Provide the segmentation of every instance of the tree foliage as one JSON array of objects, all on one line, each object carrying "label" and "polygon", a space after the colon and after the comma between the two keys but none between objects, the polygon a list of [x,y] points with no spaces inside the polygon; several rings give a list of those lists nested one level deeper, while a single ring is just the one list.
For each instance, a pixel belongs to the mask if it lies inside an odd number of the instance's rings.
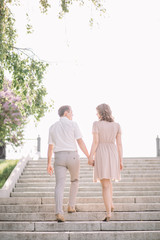
[{"label": "tree foliage", "polygon": [[[96,8],[96,10],[100,12],[100,16],[101,15],[106,12],[106,9],[104,7],[103,0],[59,0],[61,8],[60,12],[59,13],[59,18],[63,18],[64,14],[69,12],[70,6],[75,3],[73,2],[78,2],[80,6],[82,6],[89,2]],[[43,13],[47,13],[48,10],[51,6],[52,1],[46,0],[40,0],[40,6],[41,10]],[[93,18],[92,19],[91,17],[90,22],[93,22]]]},{"label": "tree foliage", "polygon": [[[17,34],[15,26],[15,19],[11,10],[11,4],[19,5],[19,0],[0,0],[0,143],[9,142],[17,146],[22,142],[23,136],[23,130],[29,116],[33,116],[38,122],[49,108],[53,107],[53,102],[51,102],[49,106],[44,99],[47,94],[46,89],[43,84],[43,79],[48,65],[36,57],[32,57],[29,49],[25,48],[26,49],[18,48],[16,45]],[[75,2],[79,2],[80,6],[85,4],[85,0],[59,0],[61,10],[59,13],[59,18],[62,18],[64,14],[68,12],[71,5]],[[39,6],[42,13],[46,13],[51,6],[51,0],[39,0]],[[93,4],[100,13],[105,12],[102,2],[102,0],[87,0]],[[28,19],[28,23],[26,27],[28,33],[32,33],[32,27],[29,21],[28,13],[25,13]],[[8,81],[5,76],[7,72],[11,76]],[[91,18],[91,23],[94,21]]]},{"label": "tree foliage", "polygon": [[[26,49],[16,48],[16,40],[17,36],[15,26],[15,20],[13,15],[9,7],[12,0],[0,0],[0,142],[10,142],[16,145],[20,144],[20,143],[23,138],[23,130],[24,126],[27,122],[27,118],[32,115],[38,122],[40,119],[50,107],[44,99],[47,94],[46,89],[43,84],[43,80],[46,69],[48,65],[35,57],[31,57],[30,50]],[[10,76],[9,83],[5,78],[6,73],[9,73],[11,77]]]}]

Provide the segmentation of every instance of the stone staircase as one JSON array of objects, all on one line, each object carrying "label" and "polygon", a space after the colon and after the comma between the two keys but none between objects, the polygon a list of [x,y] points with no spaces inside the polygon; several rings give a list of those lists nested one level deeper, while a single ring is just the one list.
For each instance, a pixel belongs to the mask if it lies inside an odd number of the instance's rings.
[{"label": "stone staircase", "polygon": [[0,239],[7,240],[13,239],[20,240],[20,239],[27,240],[31,239],[42,240],[48,240],[53,239],[60,240],[64,239],[69,240],[98,240],[126,240],[130,239],[143,240],[160,240],[160,159],[156,158],[124,158],[124,169],[122,173],[122,180],[117,183],[113,183],[113,198],[115,209],[110,222],[103,222],[105,215],[105,210],[102,198],[100,183],[93,183],[93,171],[92,167],[88,165],[86,159],[81,159],[80,178],[79,190],[77,198],[76,213],[69,214],[66,212],[67,208],[68,197],[70,182],[69,174],[67,174],[64,197],[64,206],[66,223],[57,223],[55,220],[55,207],[54,198],[55,176],[49,176],[46,171],[47,163],[46,159],[33,160],[29,161],[17,183],[12,193],[10,198],[0,198]]}]

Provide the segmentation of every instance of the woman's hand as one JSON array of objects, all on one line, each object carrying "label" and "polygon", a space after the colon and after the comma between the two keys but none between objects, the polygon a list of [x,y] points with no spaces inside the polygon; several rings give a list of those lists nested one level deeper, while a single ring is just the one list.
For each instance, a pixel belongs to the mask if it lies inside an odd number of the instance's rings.
[{"label": "woman's hand", "polygon": [[123,168],[123,164],[124,163],[120,162],[120,170],[124,169]]},{"label": "woman's hand", "polygon": [[52,165],[49,164],[47,168],[47,171],[50,175],[50,177],[53,173],[53,169]]}]

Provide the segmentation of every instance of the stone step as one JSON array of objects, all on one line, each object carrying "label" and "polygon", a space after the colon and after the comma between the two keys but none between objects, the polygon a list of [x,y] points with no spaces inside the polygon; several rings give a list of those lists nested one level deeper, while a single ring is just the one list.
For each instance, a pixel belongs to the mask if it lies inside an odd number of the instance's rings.
[{"label": "stone step", "polygon": [[[137,177],[141,178],[140,177],[144,179],[145,178],[157,178],[157,180],[160,180],[160,174],[156,173],[158,174],[142,174],[144,175],[136,173],[134,174],[121,174],[121,177],[124,178],[132,178],[136,177],[139,178]],[[50,176],[48,173],[44,174],[26,174],[22,173],[21,177],[26,178],[49,178]],[[89,175],[84,174],[83,176],[82,174],[78,177],[80,178],[84,178],[88,179],[88,180],[93,178],[93,173]],[[68,174],[67,173],[66,178],[70,178],[70,175]],[[53,177],[54,177],[54,173],[52,176]]]},{"label": "stone step", "polygon": [[[54,197],[9,197],[7,198],[0,198],[0,205],[15,205],[30,204],[28,205],[37,204],[54,204],[55,202],[55,201]],[[113,202],[116,203],[160,203],[160,196],[138,196],[134,197],[132,196],[128,196],[126,197],[113,197]],[[86,198],[81,197],[77,197],[76,200],[76,202],[77,204],[82,203],[103,203],[103,201],[102,197],[95,197],[97,198],[89,197],[84,197]],[[64,204],[68,204],[68,198],[64,197],[64,201],[63,199]]]},{"label": "stone step", "polygon": [[[55,182],[50,182],[46,183],[40,182],[42,183],[38,182],[34,182],[36,183],[16,183],[15,187],[17,188],[20,187],[55,187]],[[123,182],[119,181],[121,182],[112,182],[113,189],[115,187],[137,187],[137,183],[133,182],[134,183],[130,182]],[[150,188],[153,187],[157,187],[157,182],[143,182],[139,183],[138,187],[146,187]],[[90,183],[85,183],[85,186],[88,187],[101,187],[101,185],[98,181],[97,183],[92,182],[88,182]],[[70,187],[70,182],[65,184],[65,187]],[[79,185],[79,189],[81,187],[83,187],[83,185],[80,181]]]},{"label": "stone step", "polygon": [[[128,171],[140,171],[138,172],[143,171],[160,171],[160,165],[159,167],[155,167],[149,166],[151,167],[139,167],[141,168],[137,167],[136,168],[134,167],[128,167],[124,166],[123,168],[123,172]],[[25,171],[45,171],[43,172],[47,171],[47,167],[46,166],[44,167],[40,167],[36,166],[34,167],[27,167],[26,166]],[[81,168],[80,166],[80,172],[83,172],[88,173],[93,172],[93,168]]]},{"label": "stone step", "polygon": [[[151,171],[158,170],[159,172],[160,168],[160,165],[158,165],[153,167],[153,165],[148,166],[144,166],[145,165],[136,167],[128,166],[123,166],[123,171],[121,172],[130,171],[134,171],[132,172],[136,171],[134,172],[139,171],[146,171],[144,170],[148,171],[147,170]],[[33,171],[47,171],[47,165],[45,166],[35,166],[29,167],[29,166],[25,168],[28,171],[32,170]],[[93,167],[84,167],[80,166],[80,172],[93,172]]]},{"label": "stone step", "polygon": [[[133,171],[140,170],[138,171],[142,170],[144,171],[145,170],[157,170],[155,169],[159,170],[160,169],[160,165],[153,166],[152,164],[149,166],[143,166],[145,165],[134,167],[136,166],[125,166],[124,164],[123,168],[123,171],[129,170]],[[42,170],[46,170],[47,172],[47,165],[43,166],[38,165],[36,166],[27,166],[26,169],[31,170],[38,171]],[[89,166],[90,167],[84,166],[80,166],[80,172],[86,171],[91,172],[93,171],[93,167]]]},{"label": "stone step", "polygon": [[[144,170],[148,171],[147,170],[153,171],[156,170],[160,170],[160,165],[155,166],[151,165],[149,166],[139,166],[135,167],[129,166],[123,166],[123,171],[128,171],[126,170],[135,171],[146,171]],[[47,171],[47,165],[45,166],[38,166],[26,167],[26,170],[29,171],[29,170],[36,171]],[[93,171],[93,167],[84,167],[80,166],[80,172],[84,172],[84,171],[88,172],[92,172]],[[54,169],[54,166],[53,167]]]},{"label": "stone step", "polygon": [[[126,162],[157,162],[155,161],[159,162],[160,160],[160,158],[156,157],[154,158],[150,158],[146,159],[142,158],[133,159],[129,158],[123,158],[123,161]],[[30,159],[29,162],[48,162],[47,158],[43,159]],[[88,162],[88,159],[86,158],[81,158],[80,156],[80,162]],[[51,161],[53,162],[55,159],[56,158],[52,158]]]},{"label": "stone step", "polygon": [[[156,167],[160,167],[160,160],[157,162],[140,163],[142,162],[136,163],[131,163],[123,162],[123,167],[126,168],[133,168],[138,169],[140,167],[145,168],[149,167],[150,169],[150,167],[154,168]],[[32,167],[39,167],[46,168],[48,164],[47,162],[45,163],[39,163],[29,162],[31,163],[27,163],[26,166],[27,167],[31,168]],[[87,163],[89,162],[84,163],[80,162],[80,168],[92,169],[93,168],[92,166]],[[54,162],[51,162],[52,165],[54,165]]]},{"label": "stone step", "polygon": [[[32,178],[27,177],[27,179],[25,176],[25,178],[21,176],[18,181],[20,183],[32,182],[33,183],[44,182],[42,183],[49,182],[55,182],[55,176],[53,175],[54,176],[50,176],[47,178],[38,178],[40,177],[35,178],[31,177]],[[122,178],[120,182],[124,182],[122,183],[128,182],[126,183],[131,182],[137,182],[139,185],[142,181],[143,183],[146,182],[160,182],[160,176],[159,178],[157,177],[143,178],[136,177],[132,178]],[[82,184],[86,184],[86,181],[88,184],[89,180],[91,182],[93,182],[93,179],[89,179],[83,178],[84,179],[79,179],[79,183]],[[66,179],[66,183],[70,183],[70,179],[68,179],[70,178]]]},{"label": "stone step", "polygon": [[118,222],[114,221],[111,221],[106,224],[106,223],[99,221],[89,222],[83,221],[85,222],[77,222],[78,221],[74,222],[74,224],[71,222],[58,223],[56,222],[0,222],[0,231],[12,231],[41,232],[56,232],[54,231],[62,232],[71,231],[69,232],[77,231],[77,232],[81,231],[85,232],[92,231],[156,231],[160,230],[160,221],[122,221]]},{"label": "stone step", "polygon": [[78,232],[27,232],[3,232],[5,231],[0,232],[0,238],[4,240],[34,240],[32,239],[39,240],[49,240],[53,239],[60,240],[69,240],[67,239],[74,240],[91,240],[89,239],[96,240],[123,240],[130,239],[143,240],[141,239],[150,240],[159,240],[160,232],[160,231],[115,231],[107,231],[107,235],[105,230],[102,231]]},{"label": "stone step", "polygon": [[[152,162],[157,162],[155,161],[159,162],[160,160],[160,158],[156,157],[154,158],[123,158],[123,161],[126,162],[149,162],[147,161]],[[28,161],[30,162],[38,162],[36,163],[41,162],[46,162],[48,161],[47,158],[43,158],[45,159],[32,160],[34,159],[30,160]],[[88,161],[87,158],[80,158],[81,163],[82,162],[86,162]],[[54,161],[54,159],[53,157],[51,161]]]},{"label": "stone step", "polygon": [[[116,203],[159,203],[160,201],[160,196],[127,196],[122,196],[116,197],[117,196],[113,197],[113,202]],[[79,203],[103,203],[103,201],[102,197],[95,197],[97,198],[89,197],[81,198],[83,197],[77,197],[76,202]],[[42,197],[42,201],[41,199],[42,204],[53,204],[54,202],[54,198],[50,197]],[[68,198],[64,198],[64,203],[68,203]]]},{"label": "stone step", "polygon": [[[113,196],[160,196],[160,191],[127,191],[126,192],[122,191],[113,192]],[[11,197],[54,197],[54,191],[50,192],[13,192],[11,193]],[[85,196],[92,197],[101,196],[102,194],[102,192],[100,191],[98,192],[88,192],[86,195],[86,192],[78,192],[77,197],[87,197]],[[64,196],[67,197],[69,196],[69,194],[68,192],[64,192]]]},{"label": "stone step", "polygon": [[[55,211],[55,204],[49,204],[25,205],[22,202],[22,205],[0,205],[0,212],[3,213],[25,213],[52,212],[54,213]],[[146,203],[148,204],[140,203],[124,203],[126,204],[115,203],[114,205],[115,209],[114,212],[135,212],[154,211],[159,211],[160,207],[160,203]],[[76,208],[77,212],[100,212],[104,211],[105,213],[105,207],[103,203],[92,203],[85,204],[87,203],[83,204],[76,204]],[[67,212],[67,208],[68,206],[66,203],[64,206],[64,211]]]},{"label": "stone step", "polygon": [[[36,213],[0,213],[0,221],[55,221],[56,219],[55,213],[44,212],[38,213],[40,212]],[[114,212],[113,211],[111,220],[114,221],[159,221],[160,217],[160,212],[154,212]],[[70,214],[65,212],[64,215],[66,221],[100,221],[104,219],[105,217],[105,212],[77,212],[73,214]]]},{"label": "stone step", "polygon": [[[159,175],[160,173],[160,169],[158,170],[135,170],[137,171],[133,170],[123,170],[123,174],[121,172],[121,175],[134,174],[135,175],[136,173],[136,175],[140,174]],[[48,175],[47,171],[46,169],[42,171],[38,170],[34,171],[36,170],[24,170],[22,174],[25,175],[30,175],[34,174],[39,175]],[[91,176],[93,175],[93,171],[80,171],[80,176],[86,175]],[[67,175],[69,175],[69,171],[67,171]]]},{"label": "stone step", "polygon": [[[158,168],[160,167],[160,163],[156,164],[158,163],[152,163],[150,164],[123,164],[123,169],[141,169],[141,168],[143,169]],[[40,168],[45,169],[47,168],[47,164],[36,164],[38,165],[32,164],[27,164],[26,166],[27,168],[31,168],[35,169],[35,168],[39,169]],[[94,167],[87,164],[84,165],[80,164],[80,169],[83,170],[92,170],[93,168]],[[54,166],[53,163],[52,166]]]},{"label": "stone step", "polygon": [[105,209],[103,201],[100,183],[93,183],[93,168],[87,164],[87,159],[81,159],[80,166],[80,174],[79,189],[76,206],[77,212],[73,214],[68,214],[67,210],[70,181],[70,177],[69,172],[67,172],[65,189],[64,194],[64,214],[66,221],[65,223],[57,223],[55,217],[55,201],[54,197],[55,177],[54,173],[51,177],[47,173],[47,159],[41,159],[37,161],[29,161],[11,195],[13,197],[0,199],[0,239],[9,240],[20,239],[27,240],[31,239],[40,240],[54,239],[85,240],[95,239],[125,240],[131,239],[135,240],[160,240],[160,187],[158,183],[160,182],[160,158],[134,158],[132,159],[124,159],[124,168],[121,174],[122,178],[121,182],[113,182],[113,199],[115,210],[112,214],[111,221],[108,223],[103,222],[105,215]]},{"label": "stone step", "polygon": [[[158,160],[156,161],[160,160],[160,157],[124,157],[123,160],[126,161],[148,161],[149,160],[151,161]],[[32,161],[47,161],[47,158],[45,157],[46,158],[42,157],[44,158],[40,158],[37,160],[29,160]],[[82,161],[86,161],[86,157],[80,157],[81,162]],[[53,156],[52,161],[54,158]]]},{"label": "stone step", "polygon": [[[160,193],[160,186],[157,187],[153,186],[152,185],[152,190],[150,186],[148,187],[139,187],[141,186],[133,187],[135,186],[123,187],[117,186],[116,188],[114,185],[113,190],[114,192],[118,191],[152,191],[159,191]],[[50,192],[54,191],[54,187],[53,186],[51,187],[18,187],[14,188],[14,192]],[[90,187],[80,187],[78,188],[78,192],[98,192],[100,191],[101,193],[101,186],[94,187],[88,186]],[[69,192],[70,188],[71,187],[65,187],[65,192]]]},{"label": "stone step", "polygon": [[[123,165],[128,166],[133,166],[135,167],[140,165],[144,166],[149,165],[158,165],[160,164],[160,160],[155,160],[157,161],[139,161],[135,162],[127,161],[123,161]],[[43,162],[39,161],[41,162],[37,161],[30,161],[26,164],[29,165],[41,165],[45,166],[49,163],[47,161]],[[88,165],[88,161],[80,161],[80,165],[82,166],[86,166],[90,167],[92,166]],[[54,164],[54,161],[52,161],[51,164]]]}]

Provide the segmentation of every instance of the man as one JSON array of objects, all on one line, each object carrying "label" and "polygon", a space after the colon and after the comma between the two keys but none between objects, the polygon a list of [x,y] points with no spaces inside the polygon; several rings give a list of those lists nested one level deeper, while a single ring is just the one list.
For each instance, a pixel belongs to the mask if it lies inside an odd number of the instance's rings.
[{"label": "man", "polygon": [[79,171],[80,164],[79,155],[78,156],[76,141],[82,151],[88,159],[89,154],[85,144],[83,140],[82,141],[82,136],[77,123],[72,121],[73,116],[71,106],[66,105],[59,108],[58,113],[61,119],[51,126],[49,130],[48,151],[48,166],[47,170],[50,175],[53,173],[53,168],[51,164],[52,154],[54,150],[55,157],[54,166],[56,181],[55,191],[56,213],[56,218],[58,222],[64,222],[65,220],[63,214],[63,197],[66,174],[67,169],[69,170],[71,178],[71,184],[70,189],[68,209],[68,213],[76,212],[75,208],[75,204],[76,196],[78,191]]}]

